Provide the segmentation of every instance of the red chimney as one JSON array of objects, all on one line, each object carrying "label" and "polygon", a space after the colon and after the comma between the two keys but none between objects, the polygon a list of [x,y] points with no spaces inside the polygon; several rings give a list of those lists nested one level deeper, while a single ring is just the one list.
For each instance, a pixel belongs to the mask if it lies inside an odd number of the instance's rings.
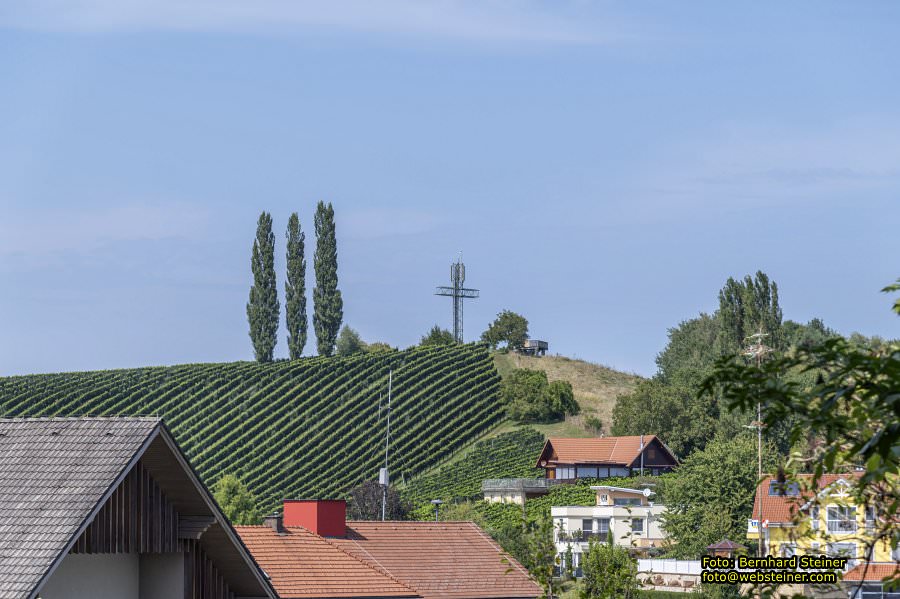
[{"label": "red chimney", "polygon": [[346,536],[346,501],[341,499],[331,500],[284,500],[283,521],[284,526],[301,526],[320,536],[341,537]]}]

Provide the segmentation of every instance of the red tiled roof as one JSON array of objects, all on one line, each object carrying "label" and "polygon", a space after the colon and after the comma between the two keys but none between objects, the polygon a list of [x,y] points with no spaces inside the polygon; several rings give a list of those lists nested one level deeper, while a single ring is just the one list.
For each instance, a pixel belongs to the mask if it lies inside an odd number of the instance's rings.
[{"label": "red tiled roof", "polygon": [[[770,482],[775,478],[770,476],[763,479],[757,488],[751,518],[756,519],[760,517],[760,502],[762,502],[762,521],[767,520],[771,523],[790,523],[803,505],[812,498],[809,492],[798,495],[769,495]],[[845,474],[823,474],[818,481],[818,490],[823,489],[840,479],[850,480],[857,475],[846,472]],[[802,474],[795,477],[802,491],[803,485],[808,485],[812,475],[806,474]]]},{"label": "red tiled roof", "polygon": [[458,599],[481,598],[531,598],[540,596],[543,592],[522,566],[506,553],[476,525],[470,522],[359,522],[348,522],[347,538],[329,538],[328,542],[335,544],[355,556],[388,572],[427,599],[448,598]]},{"label": "red tiled roof", "polygon": [[846,573],[843,577],[842,581],[880,581],[886,578],[900,576],[900,562],[879,563],[871,562],[857,565]]},{"label": "red tiled roof", "polygon": [[707,549],[731,550],[740,549],[746,549],[746,547],[727,538],[723,538],[722,540],[714,544],[707,546]]},{"label": "red tiled roof", "polygon": [[258,564],[268,575],[275,589],[282,599],[320,598],[394,597],[411,598],[419,596],[416,592],[389,575],[366,562],[361,561],[323,538],[301,527],[285,527],[285,534],[279,535],[270,526],[235,526],[236,530]]},{"label": "red tiled roof", "polygon": [[[539,460],[543,459],[560,464],[573,464],[584,463],[629,466],[641,455],[641,436],[616,436],[595,438],[548,438]],[[649,447],[654,440],[658,440],[655,435],[643,435],[644,448]],[[665,451],[669,451],[663,443],[658,443]]]}]

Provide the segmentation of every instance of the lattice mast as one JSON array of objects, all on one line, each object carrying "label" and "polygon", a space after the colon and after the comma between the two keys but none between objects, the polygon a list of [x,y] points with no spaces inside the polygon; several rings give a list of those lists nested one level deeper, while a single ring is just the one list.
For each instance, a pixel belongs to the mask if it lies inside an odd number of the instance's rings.
[{"label": "lattice mast", "polygon": [[[747,347],[742,352],[744,356],[755,361],[757,368],[761,368],[762,362],[765,357],[773,351],[772,348],[764,344],[762,339],[769,335],[762,332],[761,327],[758,332],[746,338],[749,343]],[[756,421],[752,422],[747,428],[755,428],[757,432],[758,458],[758,480],[762,481],[762,435],[764,426],[761,415],[761,402],[757,400],[757,410]],[[759,555],[763,555],[764,548],[763,527],[762,500],[759,503],[759,513],[757,514],[758,548]]]},{"label": "lattice mast", "polygon": [[463,343],[463,299],[473,299],[479,297],[479,290],[470,288],[463,287],[465,280],[465,266],[462,261],[461,255],[456,263],[451,264],[450,271],[451,286],[440,286],[436,288],[435,295],[444,296],[450,296],[453,300],[453,333],[455,340],[459,343]]}]

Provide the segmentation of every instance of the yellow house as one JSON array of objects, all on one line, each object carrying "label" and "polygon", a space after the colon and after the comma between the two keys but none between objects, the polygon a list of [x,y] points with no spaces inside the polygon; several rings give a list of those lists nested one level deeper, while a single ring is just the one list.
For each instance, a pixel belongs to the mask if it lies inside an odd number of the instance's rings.
[{"label": "yellow house", "polygon": [[819,479],[814,501],[813,490],[809,489],[812,479],[811,475],[800,475],[795,482],[780,483],[771,477],[766,477],[757,488],[752,515],[748,522],[747,538],[754,544],[758,543],[760,531],[763,539],[764,555],[785,556],[816,554],[849,558],[848,568],[862,561],[888,563],[900,560],[900,551],[892,552],[889,542],[879,542],[870,550],[876,525],[876,511],[872,506],[856,505],[850,491],[855,474],[826,474]]}]

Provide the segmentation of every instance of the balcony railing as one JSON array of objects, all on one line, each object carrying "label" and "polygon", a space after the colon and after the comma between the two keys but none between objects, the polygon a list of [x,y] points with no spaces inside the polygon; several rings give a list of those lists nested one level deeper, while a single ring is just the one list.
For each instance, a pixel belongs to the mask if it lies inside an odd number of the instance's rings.
[{"label": "balcony railing", "polygon": [[829,533],[844,534],[857,532],[857,522],[854,520],[831,520],[827,522],[827,529]]},{"label": "balcony railing", "polygon": [[607,538],[609,532],[605,530],[595,531],[583,531],[577,530],[572,532],[561,531],[557,533],[557,541],[560,542],[572,541],[579,542],[587,542],[593,538],[603,541]]}]

